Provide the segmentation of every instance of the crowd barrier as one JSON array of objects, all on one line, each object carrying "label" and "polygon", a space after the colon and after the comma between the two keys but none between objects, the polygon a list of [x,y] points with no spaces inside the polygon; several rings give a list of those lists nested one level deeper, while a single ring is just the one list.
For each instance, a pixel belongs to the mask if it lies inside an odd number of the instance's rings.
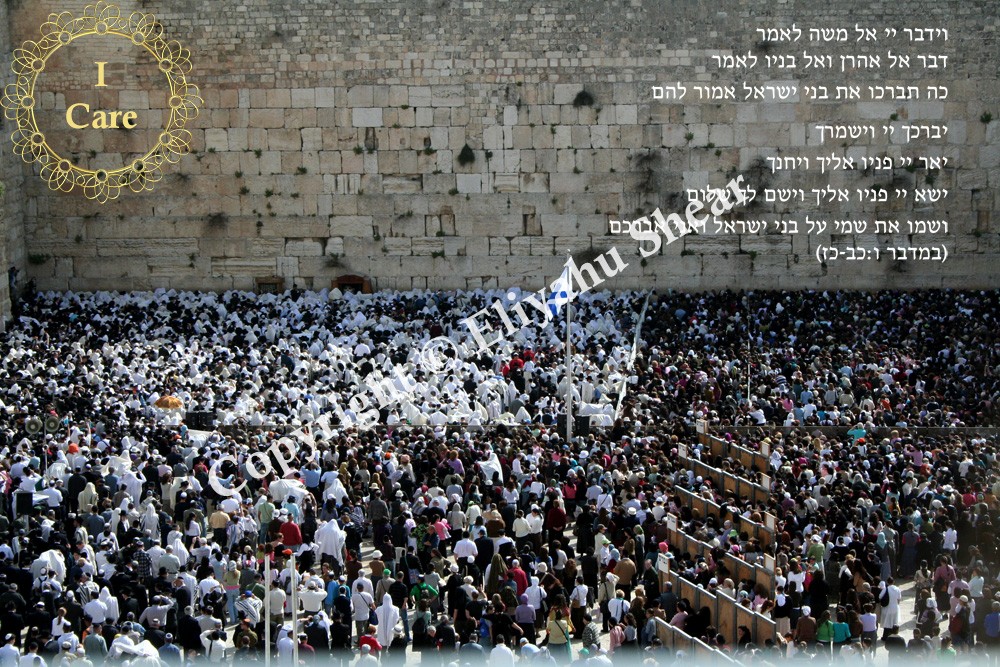
[{"label": "crowd barrier", "polygon": [[686,447],[682,446],[678,448],[678,457],[683,459],[686,467],[693,471],[695,475],[712,481],[718,488],[723,489],[738,499],[748,498],[753,503],[767,503],[770,498],[769,479],[766,475],[767,485],[757,484],[731,473],[717,469],[697,459],[691,458],[688,454]]},{"label": "crowd barrier", "polygon": [[718,456],[740,462],[744,467],[767,474],[769,470],[769,460],[770,452],[764,453],[752,450],[707,433],[699,433],[699,441],[714,456]]},{"label": "crowd barrier", "polygon": [[[745,581],[765,587],[769,596],[773,596],[775,588],[775,576],[773,570],[747,562],[734,556],[730,553],[726,553],[723,557],[722,563],[735,583]],[[707,560],[712,550],[711,546],[688,535],[680,530],[680,522],[678,517],[667,513],[667,519],[669,542],[673,548],[694,558],[702,557]]]},{"label": "crowd barrier", "polygon": [[684,658],[694,665],[701,667],[705,665],[711,666],[715,665],[728,666],[739,664],[725,653],[709,646],[700,640],[691,637],[682,631],[660,619],[655,619],[656,635],[664,645],[676,654],[677,651],[684,651]]},{"label": "crowd barrier", "polygon": [[[969,438],[976,437],[1000,437],[1000,428],[992,426],[942,427],[929,427],[917,426],[909,427],[887,426],[879,426],[868,430],[869,435],[878,438],[888,437],[893,430],[903,434],[933,437],[942,437],[957,436]],[[774,438],[777,433],[785,434],[793,431],[806,432],[813,434],[817,432],[828,437],[843,438],[849,430],[853,429],[855,425],[845,426],[813,425],[806,426],[788,426],[767,424],[763,426],[755,425],[726,426],[717,430],[738,435],[758,437],[759,441],[766,437]]]},{"label": "crowd barrier", "polygon": [[[738,514],[734,516],[730,513],[724,513],[722,507],[713,501],[702,497],[688,490],[674,487],[674,492],[679,495],[683,503],[695,510],[699,511],[702,518],[709,516],[716,517],[720,529],[724,520],[728,519],[733,522],[733,528],[740,533],[747,533],[749,538],[756,538],[765,550],[769,549],[775,542],[774,531],[765,525],[756,523]],[[769,524],[774,526],[773,515],[764,514],[770,518]]]},{"label": "crowd barrier", "polygon": [[724,638],[729,645],[735,645],[739,626],[745,626],[750,629],[753,642],[761,646],[768,640],[776,640],[776,623],[769,618],[737,603],[735,599],[721,592],[713,594],[691,581],[685,579],[674,572],[670,572],[669,579],[673,585],[673,591],[679,599],[685,599],[690,603],[692,612],[708,607],[710,613],[711,623]]}]

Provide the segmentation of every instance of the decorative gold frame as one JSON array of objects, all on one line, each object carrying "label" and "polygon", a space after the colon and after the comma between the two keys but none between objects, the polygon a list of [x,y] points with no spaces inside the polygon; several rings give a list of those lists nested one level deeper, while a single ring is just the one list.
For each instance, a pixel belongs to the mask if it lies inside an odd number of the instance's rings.
[{"label": "decorative gold frame", "polygon": [[[11,67],[17,82],[6,86],[1,103],[7,119],[16,121],[17,129],[11,134],[15,152],[27,163],[38,162],[41,166],[41,175],[52,190],[68,192],[79,186],[87,198],[103,204],[118,197],[123,187],[138,192],[151,189],[162,176],[161,167],[164,162],[174,164],[190,150],[191,133],[183,127],[196,117],[203,102],[198,87],[187,82],[185,75],[191,71],[190,52],[177,41],[164,39],[162,26],[152,14],[133,13],[127,18],[122,16],[119,7],[102,0],[95,5],[88,5],[80,18],[70,13],[50,14],[40,30],[43,37],[37,42],[27,40],[15,52]],[[122,37],[149,52],[157,60],[159,71],[165,75],[169,84],[169,119],[153,148],[127,166],[112,170],[81,168],[53,150],[37,127],[35,116],[35,83],[50,57],[62,47],[81,37],[90,35]]]}]

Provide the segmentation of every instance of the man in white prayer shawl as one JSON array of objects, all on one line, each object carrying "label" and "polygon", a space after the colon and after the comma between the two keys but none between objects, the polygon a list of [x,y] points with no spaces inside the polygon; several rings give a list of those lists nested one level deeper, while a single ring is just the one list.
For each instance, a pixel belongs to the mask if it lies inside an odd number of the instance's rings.
[{"label": "man in white prayer shawl", "polygon": [[387,647],[392,643],[394,636],[394,630],[396,625],[400,620],[400,613],[398,608],[392,604],[392,597],[387,593],[383,595],[382,604],[376,609],[375,614],[378,621],[376,628],[376,638],[382,646]]},{"label": "man in white prayer shawl", "polygon": [[315,538],[321,558],[324,556],[332,556],[341,567],[344,565],[344,548],[346,540],[346,532],[341,529],[336,520],[326,521],[316,532]]},{"label": "man in white prayer shawl", "polygon": [[[348,494],[336,471],[330,471],[327,480],[327,486],[323,494],[323,500],[331,498],[335,499],[338,504],[343,503],[344,499],[348,497]],[[324,477],[328,476],[325,473]]]},{"label": "man in white prayer shawl", "polygon": [[502,479],[502,468],[496,452],[491,449],[485,461],[481,461],[479,465],[488,483],[492,483],[495,476]]}]

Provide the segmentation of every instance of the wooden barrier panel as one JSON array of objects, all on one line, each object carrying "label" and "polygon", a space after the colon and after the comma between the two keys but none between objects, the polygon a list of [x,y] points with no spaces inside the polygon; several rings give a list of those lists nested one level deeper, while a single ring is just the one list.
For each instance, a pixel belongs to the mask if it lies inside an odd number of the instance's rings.
[{"label": "wooden barrier panel", "polygon": [[762,647],[767,640],[775,641],[777,636],[776,623],[765,616],[737,604],[736,609],[736,625],[738,630],[739,626],[745,626],[750,629],[753,642]]},{"label": "wooden barrier panel", "polygon": [[724,564],[733,574],[734,580],[738,582],[747,581],[764,586],[770,596],[774,594],[775,586],[775,577],[774,572],[766,569],[762,566],[757,566],[747,562],[727,553],[724,560]]},{"label": "wooden barrier panel", "polygon": [[729,666],[738,664],[726,654],[713,648],[704,643],[691,637],[682,631],[672,626],[660,619],[655,619],[656,635],[661,641],[665,647],[669,648],[674,654],[678,651],[684,651],[688,660],[694,659],[691,664],[702,665],[712,665]]},{"label": "wooden barrier panel", "polygon": [[754,468],[765,474],[769,469],[769,459],[768,455],[748,449],[715,436],[699,434],[699,442],[707,447],[713,455],[736,460],[748,468]]},{"label": "wooden barrier panel", "polygon": [[777,634],[775,622],[767,617],[739,604],[733,598],[721,593],[718,596],[719,610],[717,624],[719,631],[727,640],[735,644],[740,626],[745,626],[750,629],[753,642],[762,647],[767,639],[776,640]]},{"label": "wooden barrier panel", "polygon": [[[756,538],[765,549],[771,546],[774,542],[773,530],[767,529],[764,525],[758,524],[740,515],[734,515],[728,514],[725,518],[733,522],[733,527],[740,533],[746,532],[750,538]],[[719,520],[720,529],[724,520],[722,507],[716,503],[682,488],[675,488],[674,490],[688,506],[699,511],[702,518],[712,516]]]},{"label": "wooden barrier panel", "polygon": [[708,607],[713,624],[717,616],[718,606],[718,601],[717,597],[695,583],[681,577],[675,572],[670,574],[670,579],[673,584],[674,593],[681,599],[686,599],[691,606],[691,613],[695,612],[699,610],[703,607]]},{"label": "wooden barrier panel", "polygon": [[[749,581],[753,584],[762,584],[772,595],[775,588],[775,576],[773,570],[751,564],[734,556],[730,553],[725,553],[723,563],[735,582]],[[701,557],[707,558],[712,550],[711,546],[688,535],[680,530],[680,523],[677,517],[667,512],[668,526],[668,543],[675,549],[690,556],[694,559]]]},{"label": "wooden barrier panel", "polygon": [[734,645],[737,639],[739,626],[745,626],[750,629],[755,643],[762,646],[766,639],[776,640],[776,625],[774,621],[741,605],[733,598],[721,593],[713,594],[693,582],[681,577],[675,572],[671,572],[669,578],[673,586],[673,590],[679,599],[686,599],[691,605],[691,614],[705,607],[709,608],[711,623],[730,645]]},{"label": "wooden barrier panel", "polygon": [[679,458],[683,458],[685,466],[697,476],[710,480],[718,487],[723,489],[737,498],[748,498],[755,503],[766,503],[770,497],[769,487],[758,485],[732,474],[715,468],[697,459],[686,457],[679,453]]}]

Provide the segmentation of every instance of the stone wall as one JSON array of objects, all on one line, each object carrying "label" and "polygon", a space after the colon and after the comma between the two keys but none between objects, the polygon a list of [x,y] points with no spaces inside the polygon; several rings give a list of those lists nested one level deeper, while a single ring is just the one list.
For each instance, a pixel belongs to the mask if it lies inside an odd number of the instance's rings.
[{"label": "stone wall", "polygon": [[[701,289],[732,287],[781,288],[996,287],[993,269],[1000,258],[996,195],[1000,174],[1000,122],[980,122],[985,111],[999,118],[996,0],[906,0],[892,4],[681,0],[583,1],[316,0],[276,3],[266,0],[147,0],[121,3],[123,12],[150,11],[192,52],[192,82],[199,84],[206,104],[192,131],[194,152],[170,168],[155,190],[99,205],[74,194],[53,193],[35,176],[26,179],[22,195],[26,239],[21,250],[17,208],[7,214],[7,260],[25,268],[46,289],[251,288],[255,277],[278,275],[301,286],[321,288],[343,273],[369,275],[378,288],[541,287],[559,273],[567,248],[584,260],[617,244],[630,265],[608,286]],[[756,205],[753,218],[948,218],[948,262],[816,262],[816,243],[851,242],[850,236],[766,234],[705,234],[687,237],[641,264],[633,240],[608,235],[608,219],[628,219],[656,208],[682,210],[687,188],[724,185],[736,172],[773,186],[866,188],[877,183],[918,186],[924,172],[767,174],[759,166],[766,155],[821,155],[815,123],[888,121],[891,117],[949,124],[947,138],[903,147],[884,138],[850,142],[857,154],[950,156],[950,165],[935,175],[935,186],[950,190],[943,205],[915,205],[911,199],[884,204]],[[808,47],[835,55],[867,51],[852,41],[856,26],[946,27],[951,38],[936,48],[916,44],[910,52],[948,54],[946,76],[929,76],[926,71],[855,73],[791,71],[780,79],[798,85],[886,82],[949,85],[945,101],[769,102],[699,101],[691,90],[682,103],[651,99],[652,84],[772,82],[775,71],[719,72],[713,54],[796,54]],[[97,101],[109,108],[138,109],[148,124],[131,134],[117,130],[74,137],[53,132],[85,164],[97,164],[108,155],[140,150],[159,122],[167,100],[147,61],[127,44],[108,57],[109,86],[124,80],[116,94],[101,92]],[[93,71],[81,66],[45,78],[44,111],[57,123],[73,95],[92,94]],[[761,43],[755,27],[847,27],[852,42],[832,45]],[[33,37],[48,11],[82,11],[85,2],[14,1],[11,32],[19,39]],[[921,242],[921,238],[877,238],[870,234],[853,239],[859,244]],[[467,144],[476,159],[463,167],[457,157]],[[74,63],[102,58],[86,50]],[[594,102],[580,105],[584,89]]]},{"label": "stone wall", "polygon": [[[22,167],[20,159],[13,154],[11,136],[14,124],[0,116],[0,179],[6,192],[0,200],[0,261],[3,272],[0,276],[0,331],[4,330],[11,308],[8,271],[11,267],[19,267],[22,273],[16,284],[24,285],[25,279],[23,275],[25,264],[24,221],[24,208],[30,205],[28,198],[24,196],[22,184],[25,172]],[[0,51],[0,72],[9,73],[12,54],[9,26],[8,3],[0,3],[0,44],[4,45]],[[7,83],[10,75],[4,74],[0,81]]]}]

